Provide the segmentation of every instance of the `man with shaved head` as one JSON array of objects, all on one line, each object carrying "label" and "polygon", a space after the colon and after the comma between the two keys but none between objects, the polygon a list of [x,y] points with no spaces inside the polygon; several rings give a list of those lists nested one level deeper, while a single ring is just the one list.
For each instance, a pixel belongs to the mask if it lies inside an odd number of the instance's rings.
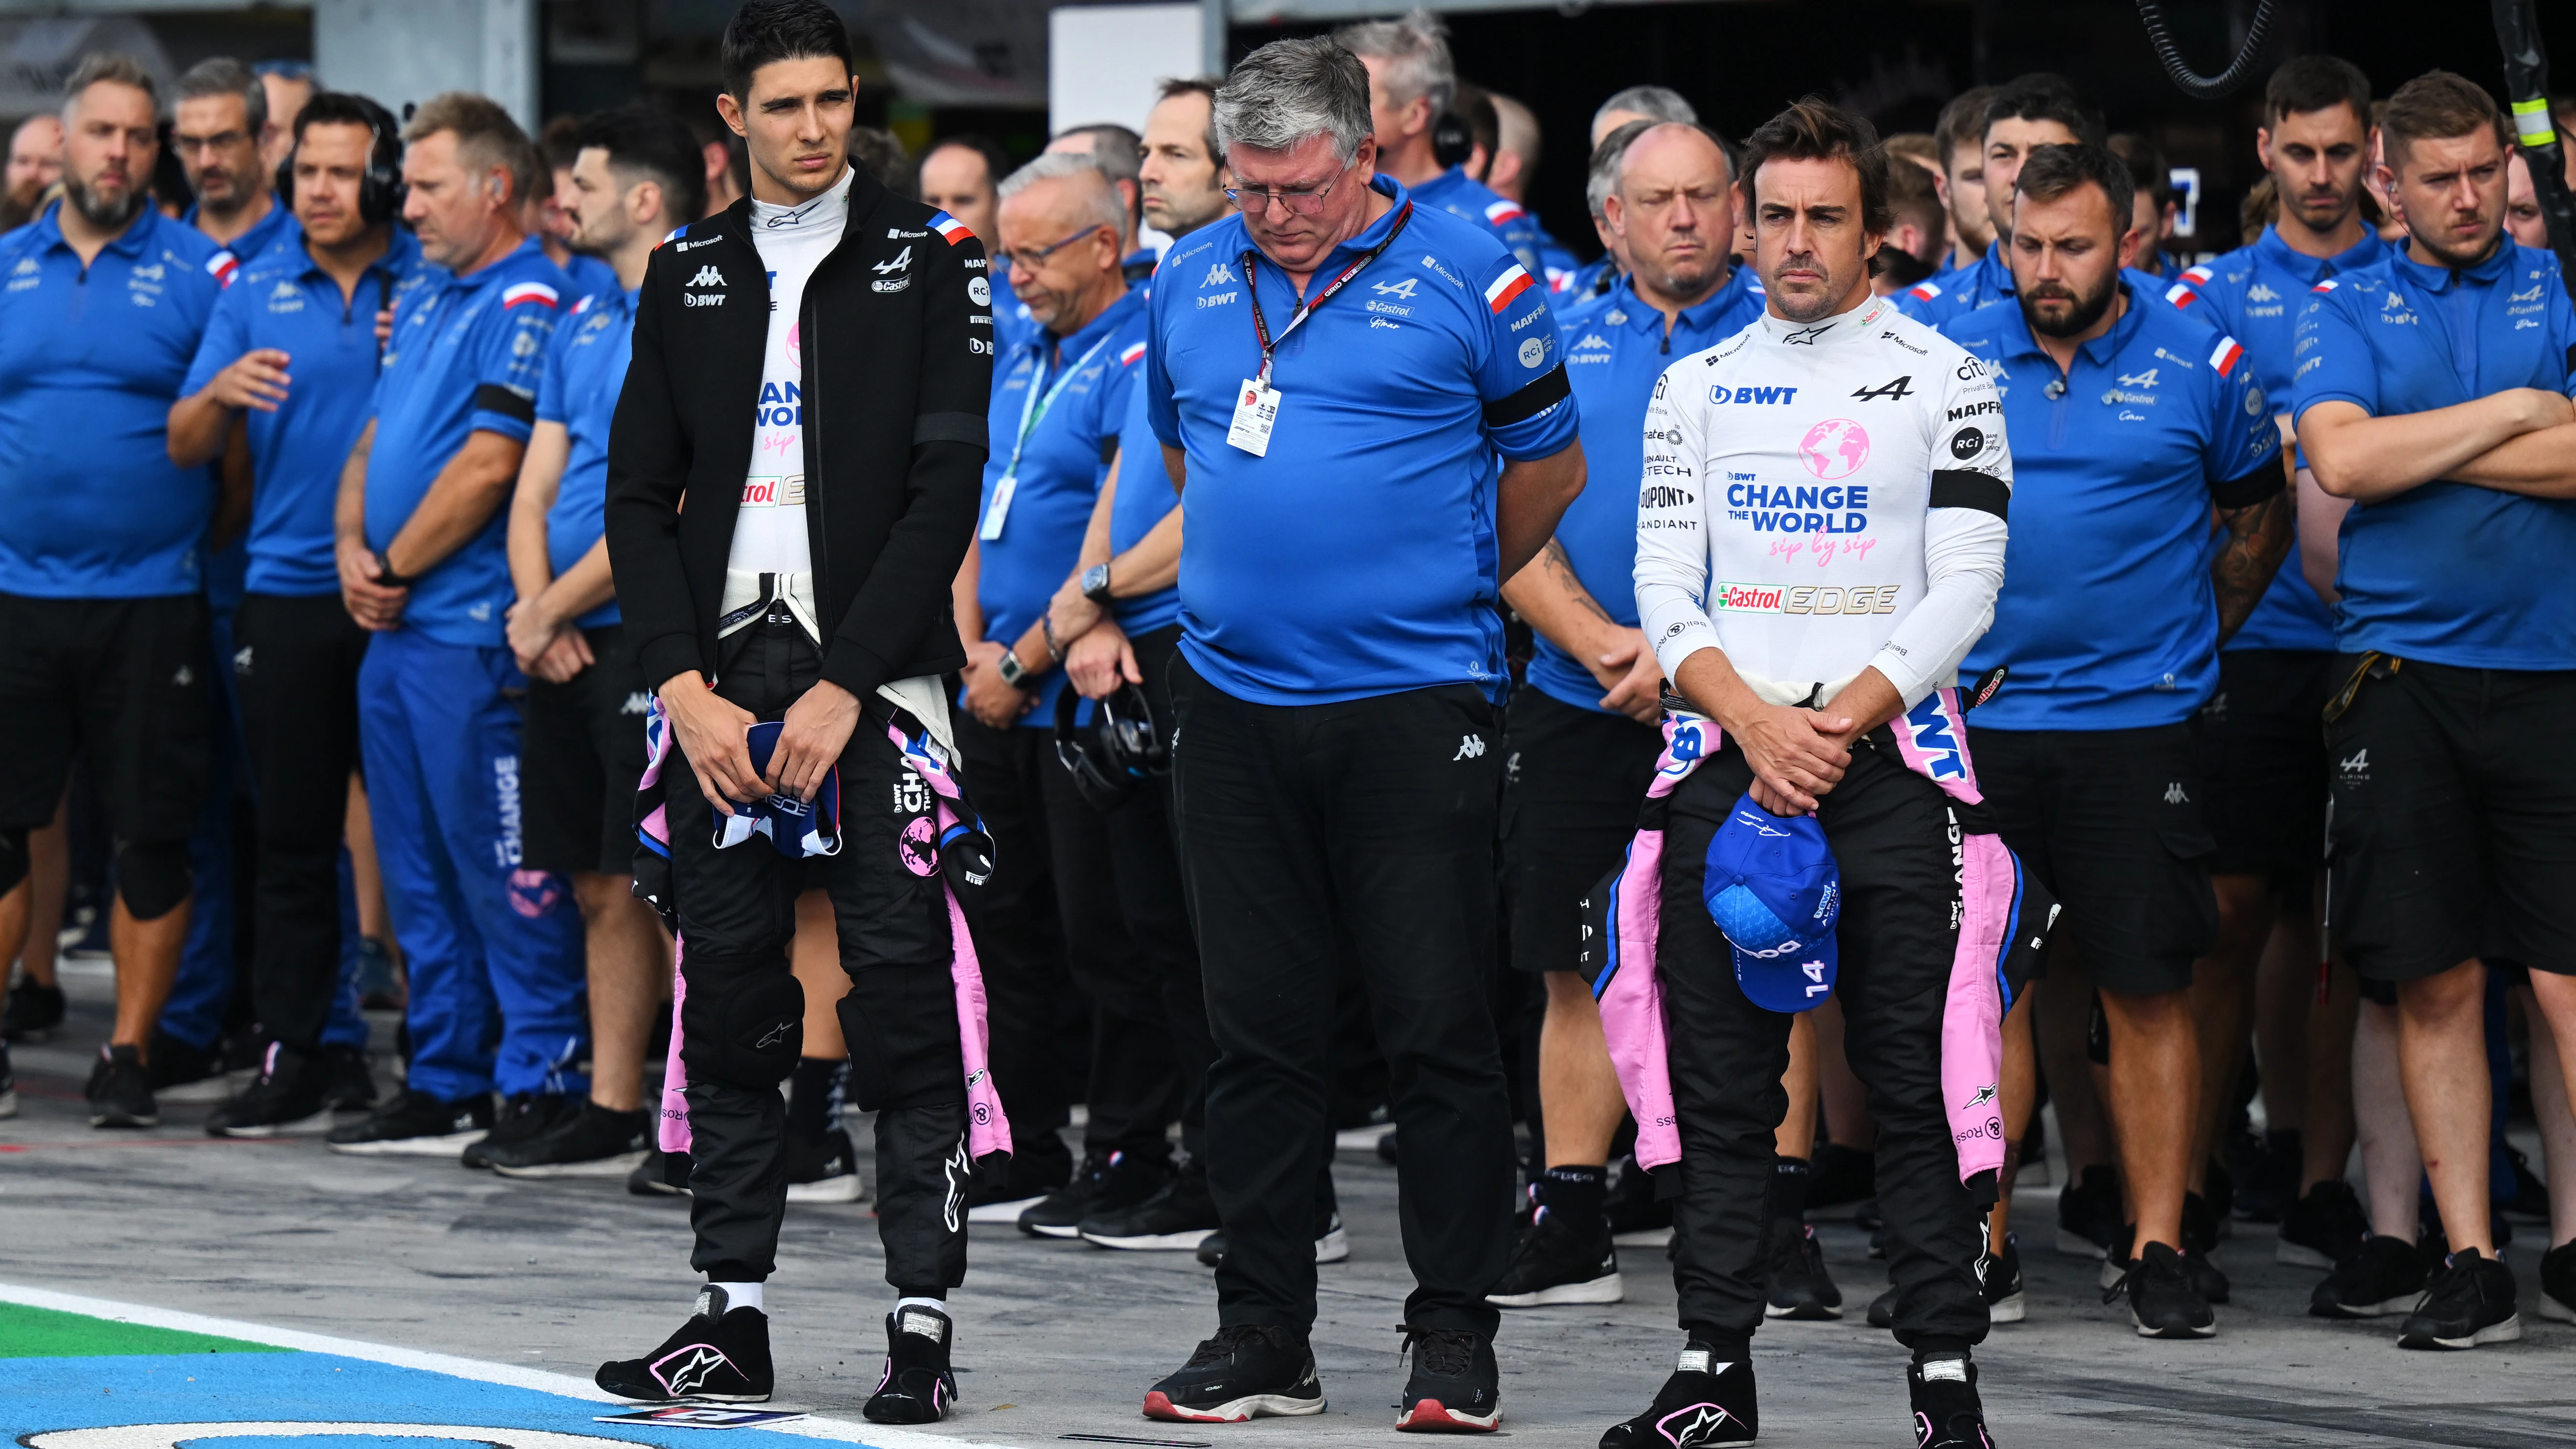
[{"label": "man with shaved head", "polygon": [[[1084,801],[1048,739],[1064,680],[1060,642],[1045,627],[1050,600],[1073,573],[1142,356],[1145,293],[1130,291],[1120,265],[1131,214],[1126,198],[1088,152],[1044,154],[1001,182],[996,258],[1035,326],[1014,336],[995,368],[980,524],[954,593],[967,653],[958,739],[999,855],[978,939],[992,1003],[994,1075],[1019,1125],[1009,1201],[1033,1199],[1016,1218],[1027,1233],[1068,1239],[1094,1207],[1130,1207],[1155,1192],[1173,1172],[1163,1128],[1174,1114],[1172,1052],[1158,985],[1134,986],[1135,954],[1119,906],[1104,815]],[[1052,1131],[1070,1118],[1060,1021],[1066,970],[1093,1002],[1091,1105],[1082,1169],[1073,1171]]]},{"label": "man with shaved head", "polygon": [[1538,653],[1509,709],[1505,755],[1520,762],[1508,775],[1503,877],[1513,965],[1542,974],[1547,994],[1537,1085],[1549,1163],[1536,1185],[1538,1210],[1489,1300],[1506,1307],[1619,1301],[1622,1290],[1605,1210],[1605,1174],[1611,1138],[1626,1110],[1601,1034],[1600,1016],[1578,961],[1577,902],[1620,859],[1658,755],[1658,662],[1638,624],[1633,584],[1637,485],[1663,466],[1642,444],[1645,410],[1665,367],[1738,333],[1762,311],[1762,294],[1727,262],[1737,213],[1726,154],[1712,135],[1693,123],[1656,123],[1634,136],[1618,158],[1602,221],[1632,263],[1598,305],[1563,318],[1560,339],[1595,482],[1569,506],[1538,558],[1503,586],[1504,597],[1536,630]]}]

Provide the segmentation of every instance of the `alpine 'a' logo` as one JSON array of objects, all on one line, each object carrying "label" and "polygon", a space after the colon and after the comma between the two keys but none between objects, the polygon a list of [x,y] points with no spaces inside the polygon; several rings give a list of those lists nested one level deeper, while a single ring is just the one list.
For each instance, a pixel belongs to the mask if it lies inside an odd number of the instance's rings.
[{"label": "alpine 'a' logo", "polygon": [[909,267],[911,258],[911,247],[907,244],[894,258],[873,265],[872,270],[883,276]]},{"label": "alpine 'a' logo", "polygon": [[1910,374],[1876,386],[1855,390],[1852,397],[1865,400],[1901,400],[1910,395]]},{"label": "alpine 'a' logo", "polygon": [[694,1393],[711,1381],[717,1368],[730,1366],[727,1357],[712,1345],[696,1344],[653,1366],[653,1373],[674,1397],[684,1397]]}]

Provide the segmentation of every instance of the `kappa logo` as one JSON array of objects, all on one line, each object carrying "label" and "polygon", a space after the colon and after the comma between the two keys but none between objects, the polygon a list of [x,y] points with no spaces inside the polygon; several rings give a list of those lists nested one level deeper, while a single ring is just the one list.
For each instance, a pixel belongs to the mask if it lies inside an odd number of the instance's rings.
[{"label": "kappa logo", "polygon": [[690,286],[723,286],[728,285],[715,265],[703,265],[699,270],[685,285]]},{"label": "kappa logo", "polygon": [[1221,284],[1230,283],[1236,280],[1228,264],[1221,260],[1212,264],[1201,284],[1203,289]]},{"label": "kappa logo", "polygon": [[1574,350],[1579,351],[1595,349],[1609,349],[1614,345],[1598,333],[1588,333],[1575,344]]},{"label": "kappa logo", "polygon": [[2170,805],[2177,804],[2186,804],[2191,801],[2181,781],[2170,782],[2163,796],[2164,802]]},{"label": "kappa logo", "polygon": [[192,684],[195,677],[191,668],[183,663],[173,676],[173,684],[179,687],[186,687]]},{"label": "kappa logo", "polygon": [[1487,744],[1479,735],[1469,734],[1462,737],[1462,741],[1452,762],[1481,758],[1487,751]]},{"label": "kappa logo", "polygon": [[650,713],[653,697],[646,691],[630,691],[621,706],[620,715],[644,716]]},{"label": "kappa logo", "polygon": [[236,651],[233,657],[233,667],[237,677],[247,677],[252,673],[253,661],[253,647],[246,645]]},{"label": "kappa logo", "polygon": [[906,245],[894,258],[873,265],[872,270],[883,276],[910,267],[912,252],[911,245]]},{"label": "kappa logo", "polygon": [[2271,302],[2281,300],[2281,295],[2265,284],[2258,281],[2249,288],[2247,295],[2248,300],[2254,302]]}]

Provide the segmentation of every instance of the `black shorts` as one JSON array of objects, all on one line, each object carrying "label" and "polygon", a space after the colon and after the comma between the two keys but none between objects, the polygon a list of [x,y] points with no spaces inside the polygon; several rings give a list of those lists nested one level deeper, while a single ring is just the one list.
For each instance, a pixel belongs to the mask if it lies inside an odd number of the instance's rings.
[{"label": "black shorts", "polygon": [[1579,708],[1527,687],[1515,691],[1507,715],[1500,831],[1509,961],[1522,971],[1577,971],[1581,943],[1578,905],[1588,891],[1622,860],[1661,749],[1661,731],[1619,715]]},{"label": "black shorts", "polygon": [[2060,901],[2085,973],[2096,985],[2125,994],[2143,995],[2187,989],[2194,964],[2214,943],[2219,918],[2210,869],[2216,846],[2201,813],[2206,796],[2193,729],[2187,724],[2109,731],[2012,731],[1978,728],[1970,724],[1970,742],[1980,790],[1994,808],[2004,840]]},{"label": "black shorts", "polygon": [[53,821],[77,754],[101,791],[109,829],[118,842],[183,842],[195,832],[210,770],[212,660],[205,600],[197,595],[87,600],[0,595],[0,829],[31,829]]},{"label": "black shorts", "polygon": [[[2576,974],[2576,756],[2565,747],[2566,721],[2576,714],[2576,671],[2529,672],[2468,669],[2411,661],[2391,670],[2384,661],[2355,689],[2348,709],[2328,727],[2333,808],[2329,832],[2330,922],[2334,939],[2361,977],[2390,983],[2431,976],[2474,956],[2559,974]],[[2340,656],[2334,678],[2340,688],[2361,664],[2360,657]]]},{"label": "black shorts", "polygon": [[529,679],[522,763],[525,862],[530,869],[623,876],[631,873],[635,844],[633,809],[635,787],[646,761],[644,729],[651,698],[636,660],[623,645],[620,625],[583,630],[596,662],[565,684]]},{"label": "black shorts", "polygon": [[2218,847],[2210,865],[2215,874],[2252,874],[2271,877],[2292,901],[2306,903],[2313,875],[2322,866],[2327,795],[2323,711],[2333,681],[2333,654],[2323,651],[2245,650],[2221,654],[2219,688],[2196,719],[2206,793],[2202,815]]}]

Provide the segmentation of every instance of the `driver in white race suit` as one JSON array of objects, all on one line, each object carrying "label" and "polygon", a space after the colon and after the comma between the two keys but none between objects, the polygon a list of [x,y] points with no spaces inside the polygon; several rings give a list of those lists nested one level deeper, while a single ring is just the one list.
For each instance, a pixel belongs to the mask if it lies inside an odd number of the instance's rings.
[{"label": "driver in white race suit", "polygon": [[[1969,1350],[1987,1334],[1979,1196],[1991,1203],[2000,1144],[1953,1121],[1943,1071],[1976,1058],[1989,1099],[1995,1083],[1991,953],[1982,1013],[1959,1009],[1990,875],[2010,862],[1984,822],[1958,719],[1957,666],[1991,621],[2003,571],[2011,468],[1994,384],[1968,352],[1871,295],[1870,277],[1889,225],[1886,155],[1868,122],[1810,97],[1773,118],[1750,137],[1741,175],[1768,304],[1754,326],[1664,372],[1647,415],[1635,580],[1642,625],[1684,706],[1667,719],[1667,750],[1646,817],[1663,821],[1657,1026],[1617,997],[1636,952],[1602,993],[1604,1020],[1641,1124],[1657,1121],[1681,1174],[1673,1257],[1686,1350],[1650,1409],[1605,1434],[1604,1449],[1684,1449],[1751,1441],[1758,1427],[1748,1339],[1764,1318],[1761,1248],[1792,1017],[1748,1000],[1702,892],[1709,842],[1746,793],[1775,816],[1815,812],[1840,869],[1839,980],[1849,1059],[1869,1090],[1899,1339],[1915,1351],[1908,1378],[1922,1446],[1986,1445]],[[1636,1077],[1669,1071],[1669,1104],[1638,1096]],[[1664,1035],[1648,1069],[1628,1046]],[[1640,1126],[1643,1165],[1656,1133]]]}]

